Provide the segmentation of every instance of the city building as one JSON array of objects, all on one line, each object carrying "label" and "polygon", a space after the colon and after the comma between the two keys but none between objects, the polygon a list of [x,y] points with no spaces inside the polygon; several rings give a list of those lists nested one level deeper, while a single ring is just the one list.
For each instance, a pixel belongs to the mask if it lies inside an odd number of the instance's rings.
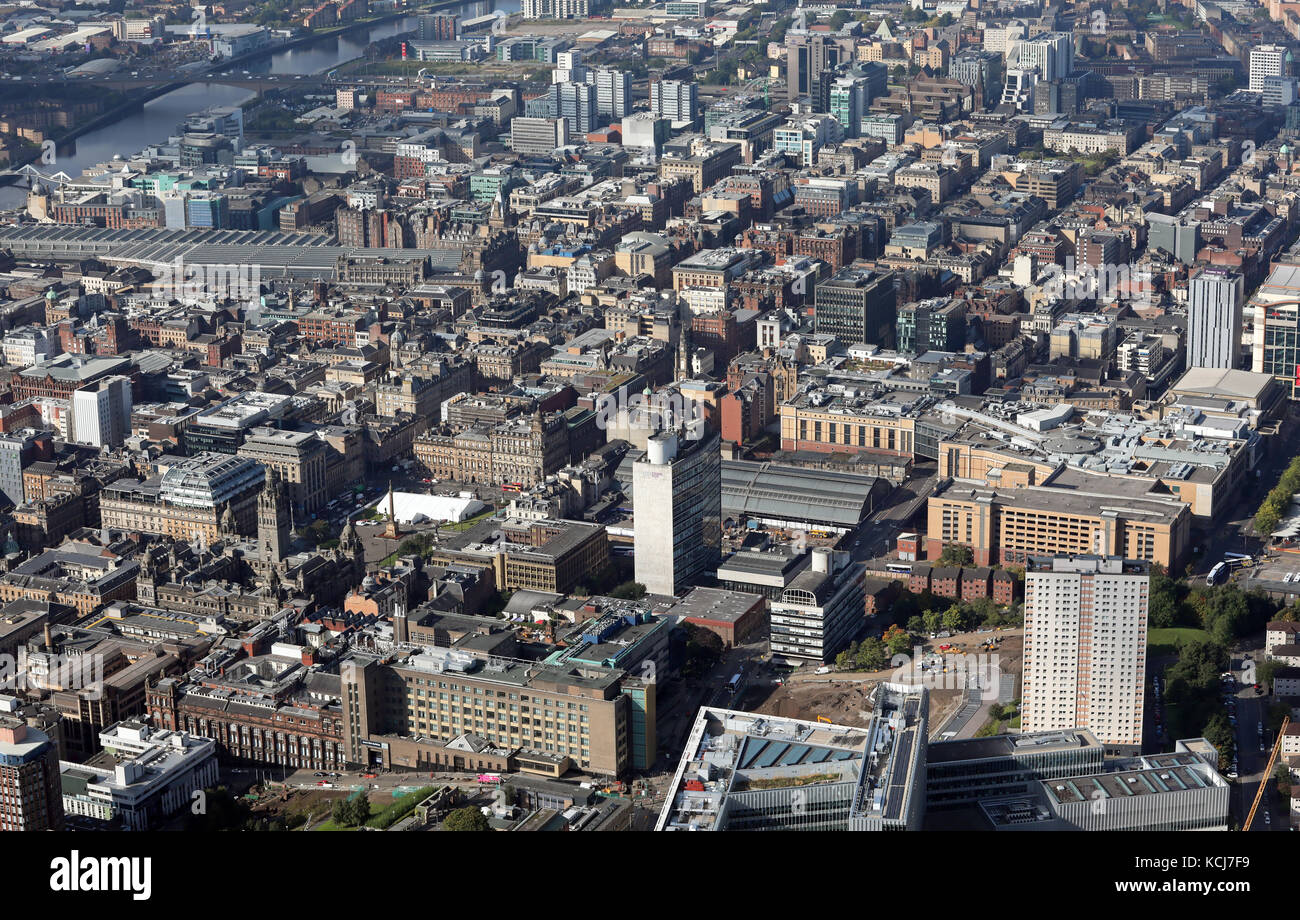
[{"label": "city building", "polygon": [[635,543],[635,580],[653,594],[676,595],[716,569],[719,560],[721,531],[721,468],[720,439],[716,433],[702,432],[703,437],[691,438],[692,430],[658,432],[648,440],[646,454],[633,465],[633,500]]},{"label": "city building", "polygon": [[69,439],[97,447],[120,447],[129,432],[133,404],[131,381],[123,376],[110,376],[96,381],[74,392],[71,399]]},{"label": "city building", "polygon": [[1288,76],[1292,61],[1292,54],[1285,46],[1274,44],[1262,44],[1251,48],[1249,54],[1248,87],[1251,92],[1263,92],[1265,80],[1271,77]]},{"label": "city building", "polygon": [[698,85],[694,81],[663,80],[650,82],[651,101],[650,112],[656,118],[663,118],[674,124],[696,122],[700,116],[699,93]]},{"label": "city building", "polygon": [[215,741],[191,736],[181,732],[155,731],[143,723],[131,721],[115,724],[100,734],[101,753],[87,763],[61,762],[62,803],[66,814],[83,816],[107,823],[114,822],[123,830],[141,831],[160,830],[168,819],[182,813],[189,815],[198,798],[219,784]]},{"label": "city building", "polygon": [[873,344],[892,349],[895,344],[896,322],[894,275],[890,272],[881,273],[865,269],[845,268],[827,280],[816,284],[816,332],[834,336],[845,346],[857,343]]},{"label": "city building", "polygon": [[1237,368],[1242,338],[1244,302],[1244,281],[1241,274],[1229,271],[1204,269],[1189,280],[1188,293],[1187,367]]},{"label": "city building", "polygon": [[1134,752],[1141,748],[1143,727],[1148,616],[1149,566],[1112,556],[1059,556],[1028,561],[1024,599],[1025,643],[1021,701],[1021,723],[1023,732],[1087,729],[1111,752]]},{"label": "city building", "polygon": [[834,724],[826,720],[806,721],[710,707],[701,708],[686,738],[685,748],[655,827],[657,831],[798,830],[825,831],[885,831],[920,830],[925,808],[925,780],[929,708],[929,690],[882,682],[871,691],[871,717],[866,728]]},{"label": "city building", "polygon": [[654,685],[619,669],[563,663],[552,665],[497,656],[485,657],[460,649],[424,647],[389,662],[359,656],[344,664],[342,682],[349,760],[364,766],[427,771],[440,768],[519,772],[558,777],[575,767],[589,774],[617,777],[633,766],[634,725],[641,725],[645,750],[654,750]]},{"label": "city building", "polygon": [[771,600],[769,648],[773,659],[797,665],[805,662],[828,663],[855,638],[865,625],[865,602],[862,565],[853,562],[848,554],[815,547],[811,552],[811,564],[790,582],[778,599]]},{"label": "city building", "polygon": [[58,744],[48,735],[15,716],[18,701],[11,697],[0,698],[0,831],[55,831],[63,829],[64,811],[59,776]]}]

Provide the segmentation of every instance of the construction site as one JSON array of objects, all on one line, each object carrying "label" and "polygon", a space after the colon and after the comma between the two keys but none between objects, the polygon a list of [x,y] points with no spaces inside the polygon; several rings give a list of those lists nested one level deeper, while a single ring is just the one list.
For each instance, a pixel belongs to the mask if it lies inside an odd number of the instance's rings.
[{"label": "construction site", "polygon": [[[871,716],[868,700],[875,686],[882,681],[900,681],[896,666],[871,672],[833,671],[825,675],[803,670],[794,674],[780,684],[754,684],[748,687],[737,707],[751,712],[788,718],[811,720],[821,718],[838,724],[866,726]],[[981,664],[995,664],[1003,675],[1012,675],[1017,688],[1023,664],[1023,631],[1010,629],[993,632],[977,632],[927,641],[923,647],[923,682],[930,687],[931,737],[939,738],[948,720],[961,709],[966,698],[962,679],[976,662],[966,660],[971,656],[986,655]]]}]

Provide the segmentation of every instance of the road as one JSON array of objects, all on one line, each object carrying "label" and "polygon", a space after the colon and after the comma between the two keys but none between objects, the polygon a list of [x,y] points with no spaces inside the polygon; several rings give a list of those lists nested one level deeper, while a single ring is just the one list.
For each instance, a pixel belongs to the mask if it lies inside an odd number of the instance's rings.
[{"label": "road", "polygon": [[1277,483],[1282,472],[1300,450],[1300,425],[1288,420],[1283,423],[1285,441],[1280,434],[1277,442],[1270,445],[1269,453],[1257,467],[1258,476],[1250,473],[1233,506],[1233,519],[1221,522],[1210,533],[1202,533],[1197,547],[1200,551],[1193,559],[1194,571],[1204,574],[1228,552],[1255,554],[1262,550],[1263,541],[1253,530],[1253,516],[1261,501]]},{"label": "road", "polygon": [[[1235,694],[1237,715],[1236,736],[1238,755],[1238,799],[1235,803],[1239,823],[1244,823],[1261,782],[1266,781],[1265,770],[1277,735],[1267,728],[1267,712],[1273,698],[1269,696],[1258,696],[1251,684],[1240,684]],[[1269,789],[1261,800],[1258,813],[1252,826],[1253,831],[1288,830],[1289,816],[1279,808],[1275,787]],[[1254,661],[1263,660],[1262,649],[1248,653]],[[1257,730],[1260,723],[1266,723],[1262,737]],[[1246,662],[1234,658],[1234,665],[1240,666]]]},{"label": "road", "polygon": [[851,548],[852,558],[857,562],[883,557],[890,553],[899,533],[905,532],[911,520],[919,512],[933,492],[937,481],[937,473],[932,473],[921,478],[909,480],[890,492],[886,498],[868,517],[860,526]]}]

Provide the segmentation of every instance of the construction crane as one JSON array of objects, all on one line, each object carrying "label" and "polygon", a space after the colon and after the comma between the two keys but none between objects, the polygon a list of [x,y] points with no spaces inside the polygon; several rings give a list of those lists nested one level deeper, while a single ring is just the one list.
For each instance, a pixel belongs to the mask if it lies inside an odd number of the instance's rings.
[{"label": "construction crane", "polygon": [[1289,715],[1283,719],[1270,757],[1262,778],[1255,798],[1249,813],[1241,829],[1243,831],[1249,831],[1255,817],[1281,749],[1283,739],[1290,721]]}]

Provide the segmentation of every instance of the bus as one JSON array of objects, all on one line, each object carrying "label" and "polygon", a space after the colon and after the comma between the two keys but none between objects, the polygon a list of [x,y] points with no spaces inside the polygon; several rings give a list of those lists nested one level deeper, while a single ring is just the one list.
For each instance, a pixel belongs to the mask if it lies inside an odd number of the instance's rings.
[{"label": "bus", "polygon": [[1224,580],[1228,571],[1228,567],[1227,563],[1222,561],[1215,564],[1206,576],[1206,582],[1207,586],[1212,587]]},{"label": "bus", "polygon": [[1248,555],[1229,553],[1225,553],[1224,558],[1224,562],[1229,569],[1233,569],[1251,566],[1254,558]]},{"label": "bus", "polygon": [[738,690],[741,677],[741,673],[736,673],[731,678],[728,684],[728,689],[734,694]]},{"label": "bus", "polygon": [[899,574],[910,574],[912,570],[912,565],[905,563],[887,563],[886,568],[888,572]]}]

